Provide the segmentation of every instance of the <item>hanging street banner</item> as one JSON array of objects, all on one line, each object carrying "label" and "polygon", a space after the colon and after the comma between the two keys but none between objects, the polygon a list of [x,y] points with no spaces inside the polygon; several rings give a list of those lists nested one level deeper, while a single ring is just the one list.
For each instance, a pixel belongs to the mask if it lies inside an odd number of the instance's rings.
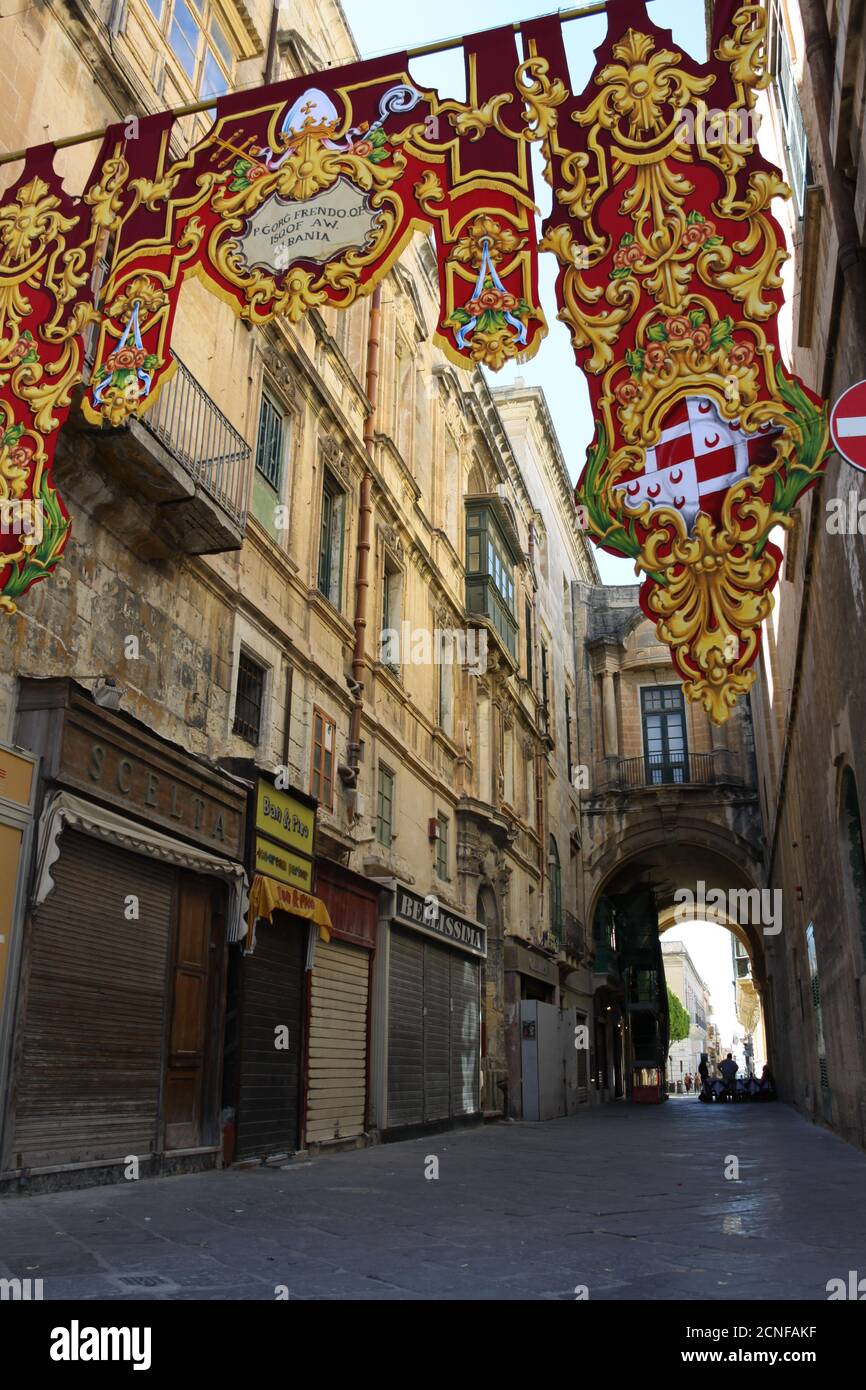
[{"label": "hanging street banner", "polygon": [[[576,360],[587,375],[597,430],[576,494],[598,543],[611,553],[630,556],[646,577],[640,603],[671,652],[687,693],[719,724],[753,682],[762,621],[770,614],[782,556],[769,537],[776,526],[791,527],[798,497],[816,482],[828,456],[828,416],[822,401],[784,370],[776,323],[783,300],[779,270],[786,257],[782,230],[770,212],[773,197],[790,195],[777,170],[757,152],[755,106],[758,91],[767,85],[764,7],[717,0],[708,65],[698,65],[649,20],[643,0],[614,0],[608,7],[608,33],[587,88],[561,102],[543,144],[555,197],[541,245],[557,255],[560,316],[571,330]],[[550,17],[522,26],[528,52],[545,56],[549,79],[567,84],[567,67],[559,20]]]},{"label": "hanging street banner", "polygon": [[[610,0],[607,38],[585,92],[572,94],[559,17],[524,22],[522,62],[511,25],[463,39],[468,101],[443,100],[412,82],[405,53],[221,97],[210,132],[180,160],[170,158],[172,112],[109,128],[82,197],[67,195],[53,169],[53,147],[29,150],[23,175],[0,203],[0,606],[6,613],[58,563],[71,523],[50,478],[54,446],[82,377],[84,329],[94,323],[95,357],[80,406],[91,424],[113,429],[148,410],[174,369],[170,337],[182,283],[192,274],[253,325],[282,314],[295,324],[314,307],[349,307],[383,280],[417,230],[434,235],[441,302],[434,340],[453,364],[494,369],[534,354],[547,330],[538,300],[538,249],[557,256],[559,316],[570,328],[577,364],[586,373],[597,429],[577,491],[594,540],[609,552],[630,556],[645,577],[640,601],[672,655],[687,694],[720,723],[753,681],[761,623],[770,612],[782,554],[769,538],[775,526],[790,527],[795,502],[817,479],[830,447],[826,407],[782,366],[777,327],[785,246],[770,203],[789,192],[756,147],[755,97],[767,83],[764,8],[717,0],[709,64],[698,65],[650,22],[643,0]],[[540,142],[555,201],[538,246],[530,143]],[[96,308],[89,277],[109,245],[111,261]]]}]

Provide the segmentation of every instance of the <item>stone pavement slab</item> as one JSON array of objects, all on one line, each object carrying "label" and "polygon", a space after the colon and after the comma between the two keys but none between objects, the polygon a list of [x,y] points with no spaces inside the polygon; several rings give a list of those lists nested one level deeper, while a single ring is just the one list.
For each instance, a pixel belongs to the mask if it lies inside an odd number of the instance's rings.
[{"label": "stone pavement slab", "polygon": [[[231,1170],[0,1201],[0,1277],[42,1279],[45,1299],[272,1300],[283,1285],[292,1299],[573,1300],[576,1286],[587,1285],[590,1300],[825,1300],[827,1280],[866,1270],[866,1156],[782,1105],[716,1108],[686,1100],[657,1108],[620,1105],[589,1109],[573,1118],[541,1124],[503,1124],[301,1161],[280,1169]],[[439,1158],[439,1180],[425,1179],[427,1155]],[[728,1179],[734,1158],[739,1165],[739,1180]]]}]

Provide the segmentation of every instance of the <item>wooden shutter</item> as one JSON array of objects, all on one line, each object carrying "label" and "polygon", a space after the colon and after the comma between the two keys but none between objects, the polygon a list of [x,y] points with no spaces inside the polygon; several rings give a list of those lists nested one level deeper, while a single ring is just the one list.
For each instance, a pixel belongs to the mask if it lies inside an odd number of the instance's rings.
[{"label": "wooden shutter", "polygon": [[308,1057],[306,1141],[324,1141],[362,1134],[365,1130],[369,951],[336,940],[329,943],[317,942],[311,985],[311,1012]]},{"label": "wooden shutter", "polygon": [[424,1117],[423,1073],[424,1055],[423,1016],[423,941],[421,937],[392,927],[390,943],[388,1037],[388,1098],[387,1121],[389,1127],[419,1123]]},{"label": "wooden shutter", "polygon": [[[245,1158],[292,1152],[297,1148],[305,991],[306,926],[298,920],[277,912],[272,923],[258,923],[255,952],[244,958],[240,1026],[239,1092],[236,1157]],[[288,1027],[288,1049],[276,1048],[277,1027]]]},{"label": "wooden shutter", "polygon": [[[60,857],[52,869],[55,888],[33,914],[30,926],[25,1011],[21,1027],[12,1160],[16,1165],[33,1167],[123,1159],[132,1153],[141,1159],[157,1150],[167,968],[176,870],[72,830],[63,831]],[[125,918],[125,905],[132,894],[139,899],[139,920]]]}]

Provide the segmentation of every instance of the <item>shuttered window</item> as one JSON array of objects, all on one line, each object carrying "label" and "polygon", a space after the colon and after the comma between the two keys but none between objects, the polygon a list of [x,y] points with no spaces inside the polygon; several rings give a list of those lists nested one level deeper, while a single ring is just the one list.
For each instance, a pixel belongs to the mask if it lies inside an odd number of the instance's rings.
[{"label": "shuttered window", "polygon": [[328,810],[333,809],[333,785],[334,752],[336,740],[336,722],[316,707],[314,708],[311,780],[311,793]]},{"label": "shuttered window", "polygon": [[378,841],[386,848],[390,848],[392,841],[393,815],[394,776],[388,769],[380,765],[378,772],[377,818],[376,832]]},{"label": "shuttered window", "polygon": [[258,470],[276,492],[280,493],[282,481],[282,468],[284,453],[284,424],[282,414],[267,394],[263,393],[261,399],[255,461]]}]

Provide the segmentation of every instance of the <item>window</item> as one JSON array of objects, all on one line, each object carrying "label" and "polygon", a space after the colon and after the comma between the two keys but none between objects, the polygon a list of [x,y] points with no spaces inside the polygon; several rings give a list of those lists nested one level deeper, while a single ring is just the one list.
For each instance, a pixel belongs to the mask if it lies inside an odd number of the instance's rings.
[{"label": "window", "polygon": [[333,809],[334,773],[334,753],[336,738],[336,722],[316,707],[313,709],[313,733],[311,779],[311,794],[328,810]]},{"label": "window", "polygon": [[829,1084],[826,1055],[826,1050],[823,1025],[819,975],[813,923],[809,922],[806,932],[806,941],[814,1019],[816,1035],[817,1054],[822,1088],[827,1088]]},{"label": "window", "polygon": [[237,676],[233,732],[256,747],[260,741],[265,675],[265,668],[243,651],[240,654]]},{"label": "window", "polygon": [[549,844],[550,891],[550,928],[553,938],[557,945],[561,945],[562,937],[562,901],[561,864],[557,844],[554,837],[550,835]]},{"label": "window", "polygon": [[212,0],[147,0],[147,4],[169,47],[193,88],[204,98],[219,96],[229,90],[232,80],[234,57],[229,41],[216,16],[216,8]]},{"label": "window", "polygon": [[454,636],[451,631],[438,630],[437,635],[438,663],[438,688],[437,725],[450,738],[453,733],[453,672]]},{"label": "window", "polygon": [[323,486],[318,581],[318,589],[337,609],[341,606],[343,541],[345,510],[345,496],[328,475]]},{"label": "window", "polygon": [[383,582],[382,607],[382,624],[380,638],[380,660],[396,673],[400,667],[400,627],[402,580],[402,573],[386,554]]},{"label": "window", "polygon": [[376,835],[380,843],[390,849],[393,837],[393,815],[394,775],[386,768],[380,764],[378,774],[377,814]]},{"label": "window", "polygon": [[566,689],[565,696],[566,747],[567,761],[567,774],[570,782],[572,778],[573,760],[571,712],[571,701],[570,692]]},{"label": "window", "polygon": [[466,508],[466,603],[468,611],[488,618],[512,657],[517,658],[517,622],[515,617],[514,554],[489,504],[475,503]]},{"label": "window", "polygon": [[278,494],[281,489],[284,451],[284,422],[282,413],[267,394],[263,392],[260,407],[255,463],[257,469]]},{"label": "window", "polygon": [[541,643],[541,693],[543,713],[546,721],[549,723],[549,682],[548,649],[545,643]]},{"label": "window", "polygon": [[681,686],[654,686],[641,689],[646,784],[651,785],[666,783],[682,783],[688,781],[688,758],[683,697]]},{"label": "window", "polygon": [[438,877],[444,880],[448,880],[449,853],[448,844],[449,822],[447,816],[440,813],[437,818],[438,826],[438,837],[436,841],[436,872]]},{"label": "window", "polygon": [[805,127],[801,110],[787,37],[781,0],[770,0],[770,69],[773,75],[777,108],[785,137],[788,172],[798,216],[803,217],[805,191],[812,178]]},{"label": "window", "polygon": [[531,687],[533,680],[533,622],[532,607],[528,598],[525,602],[525,634],[526,650],[525,654],[526,662],[526,680]]}]

